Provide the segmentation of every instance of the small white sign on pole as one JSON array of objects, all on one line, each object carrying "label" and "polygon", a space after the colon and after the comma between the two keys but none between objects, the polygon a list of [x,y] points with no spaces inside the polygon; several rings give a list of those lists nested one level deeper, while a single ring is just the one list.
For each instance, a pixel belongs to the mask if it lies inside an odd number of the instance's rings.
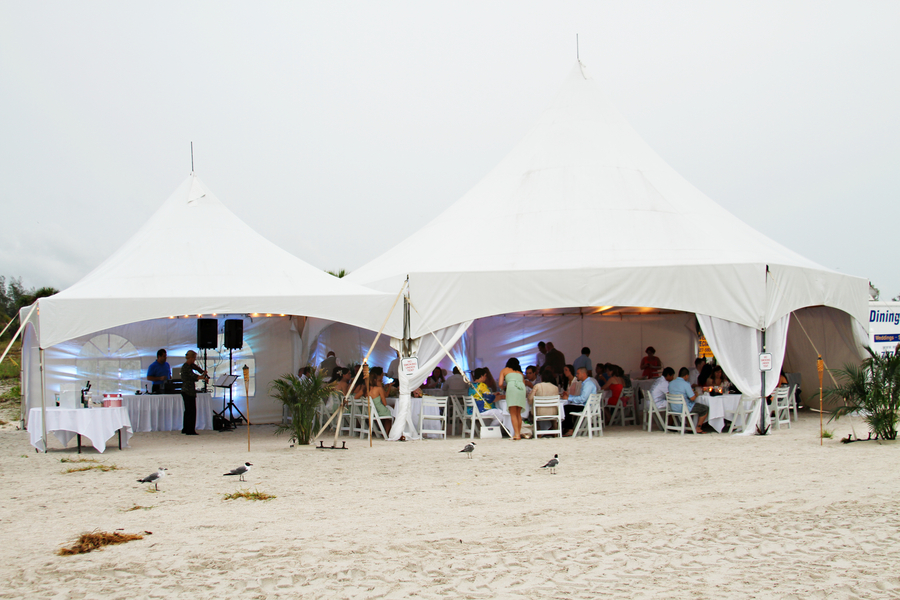
[{"label": "small white sign on pole", "polygon": [[404,373],[408,376],[412,376],[417,369],[418,365],[417,357],[412,357],[408,358],[401,359],[401,368]]},{"label": "small white sign on pole", "polygon": [[772,370],[772,353],[760,353],[759,358],[759,365],[760,371],[766,372]]}]

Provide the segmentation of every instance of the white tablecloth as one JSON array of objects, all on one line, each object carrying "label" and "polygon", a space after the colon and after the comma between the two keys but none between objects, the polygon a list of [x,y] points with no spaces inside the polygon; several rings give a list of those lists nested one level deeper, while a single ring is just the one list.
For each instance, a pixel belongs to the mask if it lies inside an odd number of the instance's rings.
[{"label": "white tablecloth", "polygon": [[[123,447],[128,447],[128,442],[132,434],[132,428],[127,410],[123,406],[114,408],[78,408],[74,409],[64,408],[46,408],[47,424],[46,430],[52,433],[65,447],[77,433],[90,439],[94,447],[102,454],[105,450],[107,440],[121,430]],[[29,413],[28,426],[31,444],[40,451],[45,450],[42,438],[42,408],[32,408]]]},{"label": "white tablecloth", "polygon": [[[181,395],[123,395],[123,406],[127,409],[134,432],[167,431],[179,431],[183,428],[184,408],[183,400]],[[207,393],[197,393],[197,401],[196,430],[211,430],[213,413],[211,395]]]},{"label": "white tablecloth", "polygon": [[741,398],[741,394],[730,394],[715,396],[711,396],[708,394],[702,394],[698,396],[696,401],[709,407],[709,411],[707,422],[719,433],[723,430],[726,419],[730,421],[734,419],[734,413],[737,408]]}]

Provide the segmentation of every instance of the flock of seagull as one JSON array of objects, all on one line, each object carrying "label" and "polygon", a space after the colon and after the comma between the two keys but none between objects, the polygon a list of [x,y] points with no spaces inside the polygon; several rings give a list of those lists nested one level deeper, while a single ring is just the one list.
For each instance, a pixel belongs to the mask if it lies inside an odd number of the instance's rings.
[{"label": "flock of seagull", "polygon": [[[551,474],[556,474],[556,469],[559,465],[559,457],[556,453],[553,458],[549,460],[546,464],[541,467],[543,469],[548,469]],[[469,442],[463,449],[458,452],[461,453],[466,453],[467,457],[471,459],[475,448],[475,442]]]},{"label": "flock of seagull", "polygon": [[[158,492],[158,487],[159,481],[166,476],[167,469],[163,467],[159,467],[157,471],[148,475],[141,479],[137,479],[138,483],[152,483]],[[239,481],[245,481],[244,476],[249,473],[253,465],[249,462],[245,462],[244,464],[228,472],[223,474],[223,476],[239,476]],[[544,469],[548,469],[551,474],[556,474],[556,470],[560,463],[558,454],[554,454],[556,455],[540,468]],[[470,442],[458,453],[465,453],[471,460],[475,447],[475,442]]]},{"label": "flock of seagull", "polygon": [[[166,476],[167,469],[164,467],[159,467],[157,471],[141,479],[137,479],[138,483],[152,483],[158,492],[158,485],[160,480]],[[234,469],[227,473],[224,473],[223,476],[239,476],[239,481],[246,481],[244,477],[251,469],[253,463],[245,462],[244,464]]]}]

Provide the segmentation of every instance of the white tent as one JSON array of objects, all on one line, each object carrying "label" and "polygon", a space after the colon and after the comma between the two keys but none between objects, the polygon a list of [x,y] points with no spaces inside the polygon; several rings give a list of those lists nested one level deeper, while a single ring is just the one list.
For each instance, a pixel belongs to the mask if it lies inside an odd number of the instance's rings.
[{"label": "white tent", "polygon": [[[409,329],[413,339],[447,327],[458,333],[476,318],[539,309],[622,306],[651,307],[696,313],[706,336],[725,369],[744,392],[760,394],[758,359],[763,331],[767,333],[766,349],[774,353],[776,374],[783,359],[789,314],[799,308],[819,306],[835,308],[862,324],[866,316],[868,281],[828,270],[758,233],[700,192],[670,167],[634,131],[579,62],[531,132],[481,182],[427,225],[349,276],[350,280],[384,291],[395,290],[407,275],[413,306]],[[435,361],[419,352],[420,367],[432,368]],[[391,330],[395,336],[401,327],[395,320]]]},{"label": "white tent", "polygon": [[[260,329],[258,324],[247,328],[288,337],[278,342],[278,364],[287,368],[269,374],[274,378],[292,369],[299,360],[300,339],[297,330],[303,327],[303,319],[289,319],[293,315],[318,317],[365,327],[384,320],[396,295],[379,293],[330,275],[289,254],[251,229],[224,205],[192,173],[150,219],[108,259],[74,285],[53,296],[39,299],[26,339],[33,351],[61,346],[67,342],[80,348],[98,331],[121,337],[123,327],[140,322],[160,332],[156,337],[144,335],[155,357],[155,348],[165,342],[192,347],[196,325],[174,324],[167,329],[182,332],[176,341],[166,332],[169,317],[224,316],[253,315],[283,317],[280,325]],[[40,405],[40,386],[35,357],[25,358],[29,373],[25,373],[27,406]],[[56,372],[74,377],[74,366],[56,368]],[[67,347],[58,360],[77,353],[77,348]],[[57,388],[58,382],[47,381],[47,391]],[[291,349],[284,364],[285,348]]]}]

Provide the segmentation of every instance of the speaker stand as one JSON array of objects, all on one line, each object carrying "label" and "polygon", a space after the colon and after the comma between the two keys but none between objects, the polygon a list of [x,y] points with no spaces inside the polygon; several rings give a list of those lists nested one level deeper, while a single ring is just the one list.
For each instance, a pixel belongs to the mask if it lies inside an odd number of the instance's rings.
[{"label": "speaker stand", "polygon": [[[226,404],[223,397],[223,410],[221,414],[222,418],[230,421],[233,426],[247,420],[246,418],[237,406],[233,403],[233,386],[228,388],[228,400]],[[233,349],[229,349],[229,374],[233,374]],[[226,418],[226,411],[228,411],[231,416]],[[234,415],[235,411],[241,417],[235,417]]]}]

